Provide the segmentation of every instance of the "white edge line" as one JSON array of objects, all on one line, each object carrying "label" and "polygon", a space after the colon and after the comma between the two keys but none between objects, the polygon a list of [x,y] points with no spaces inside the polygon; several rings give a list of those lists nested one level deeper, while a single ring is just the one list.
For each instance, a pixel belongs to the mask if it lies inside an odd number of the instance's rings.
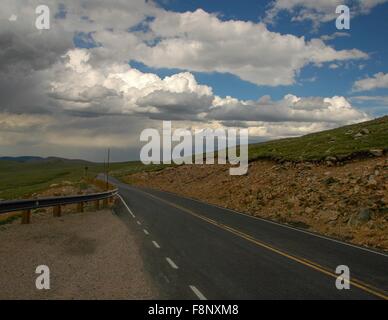
[{"label": "white edge line", "polygon": [[147,235],[149,235],[149,232],[145,229],[143,229],[143,232]]},{"label": "white edge line", "polygon": [[[231,212],[236,213],[245,217],[255,219],[272,224],[289,229],[303,233],[323,239],[347,246],[362,250],[367,252],[376,254],[388,258],[388,255],[381,252],[376,251],[363,247],[355,245],[335,239],[297,228],[284,224],[279,223],[271,220],[243,213],[232,209],[226,208],[213,204],[206,203],[196,199],[188,197],[182,196],[166,191],[160,191],[174,196],[181,197],[181,198],[194,201],[203,205],[207,205]],[[143,193],[148,193],[143,191]],[[156,190],[159,191],[161,190]]]},{"label": "white edge line", "polygon": [[207,299],[195,286],[191,285],[189,285],[190,288],[199,299],[200,300],[207,300]]},{"label": "white edge line", "polygon": [[135,216],[131,210],[121,196],[118,194],[118,196],[121,200],[122,201],[126,208],[133,218],[135,218]]},{"label": "white edge line", "polygon": [[155,241],[152,241],[153,245],[157,248],[160,249],[160,245]]},{"label": "white edge line", "polygon": [[178,266],[173,262],[175,261],[173,261],[168,257],[166,257],[166,260],[170,265],[173,269],[178,269]]}]

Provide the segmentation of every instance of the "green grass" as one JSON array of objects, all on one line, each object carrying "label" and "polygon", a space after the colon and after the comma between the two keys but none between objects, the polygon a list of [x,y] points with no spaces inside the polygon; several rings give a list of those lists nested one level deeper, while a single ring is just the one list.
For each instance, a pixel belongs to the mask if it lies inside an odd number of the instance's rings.
[{"label": "green grass", "polygon": [[[73,183],[78,183],[81,190],[87,188],[87,184],[81,180],[85,175],[85,166],[88,166],[88,177],[93,178],[104,170],[103,164],[79,161],[60,159],[49,159],[44,161],[35,161],[22,163],[14,161],[0,161],[0,199],[7,199],[28,198],[34,193],[47,189],[52,184],[58,184],[64,181],[69,181]],[[139,161],[133,162],[112,163],[110,166],[110,174],[118,178],[125,175],[141,171],[150,171],[159,170],[165,167],[164,165],[155,165],[145,166]]]},{"label": "green grass", "polygon": [[[334,156],[339,159],[366,154],[371,149],[381,149],[388,150],[388,115],[381,118],[367,122],[347,126],[331,130],[306,135],[301,137],[277,140],[256,144],[249,145],[249,159],[252,161],[260,159],[271,159],[293,161],[319,161],[324,159],[328,156]],[[357,139],[353,136],[358,133],[362,128],[366,128],[371,132]]]}]

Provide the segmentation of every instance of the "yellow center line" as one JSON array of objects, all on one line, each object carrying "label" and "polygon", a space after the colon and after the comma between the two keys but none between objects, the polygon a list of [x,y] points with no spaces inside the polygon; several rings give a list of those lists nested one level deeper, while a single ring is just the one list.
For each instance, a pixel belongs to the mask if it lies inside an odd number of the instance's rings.
[{"label": "yellow center line", "polygon": [[[142,190],[140,191],[144,193],[148,196],[163,202],[169,205],[187,213],[211,224],[215,226],[238,236],[258,246],[262,247],[280,255],[294,261],[299,263],[324,274],[332,277],[336,279],[340,276],[325,267],[307,259],[294,256],[287,253],[268,244],[264,243],[249,235],[232,227],[228,226],[209,218],[195,212],[191,210],[169,201],[149,193]],[[372,286],[354,278],[351,280],[342,279],[345,281],[348,281],[350,284],[362,290],[385,300],[388,300],[388,296],[383,293],[378,289]]]}]

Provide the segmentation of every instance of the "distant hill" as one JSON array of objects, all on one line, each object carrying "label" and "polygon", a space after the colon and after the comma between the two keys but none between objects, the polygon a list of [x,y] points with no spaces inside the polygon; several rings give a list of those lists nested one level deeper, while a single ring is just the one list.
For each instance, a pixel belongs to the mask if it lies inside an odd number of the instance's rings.
[{"label": "distant hill", "polygon": [[21,163],[50,163],[54,162],[61,163],[92,163],[90,162],[85,160],[73,159],[69,159],[57,157],[46,157],[46,158],[35,156],[18,156],[14,157],[8,156],[2,156],[1,158],[0,156],[0,161],[11,161]]},{"label": "distant hill", "polygon": [[12,161],[24,163],[25,162],[36,161],[43,160],[43,158],[42,157],[30,156],[20,156],[16,157],[4,156],[2,157],[0,157],[0,161]]}]

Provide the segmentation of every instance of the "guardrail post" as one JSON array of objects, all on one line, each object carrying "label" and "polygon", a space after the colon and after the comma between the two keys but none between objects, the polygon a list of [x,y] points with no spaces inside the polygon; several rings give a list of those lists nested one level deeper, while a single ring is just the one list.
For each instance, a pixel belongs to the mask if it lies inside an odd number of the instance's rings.
[{"label": "guardrail post", "polygon": [[31,220],[31,210],[24,210],[22,214],[22,217],[21,224],[30,224]]},{"label": "guardrail post", "polygon": [[84,212],[84,204],[85,203],[81,202],[77,204],[77,211],[80,212]]},{"label": "guardrail post", "polygon": [[56,217],[60,217],[61,215],[61,207],[62,206],[58,205],[54,207],[53,210],[53,216]]},{"label": "guardrail post", "polygon": [[95,209],[98,210],[100,209],[100,205],[99,200],[96,200],[95,203]]},{"label": "guardrail post", "polygon": [[103,207],[106,208],[108,207],[108,199],[106,198],[104,199],[103,200]]}]

